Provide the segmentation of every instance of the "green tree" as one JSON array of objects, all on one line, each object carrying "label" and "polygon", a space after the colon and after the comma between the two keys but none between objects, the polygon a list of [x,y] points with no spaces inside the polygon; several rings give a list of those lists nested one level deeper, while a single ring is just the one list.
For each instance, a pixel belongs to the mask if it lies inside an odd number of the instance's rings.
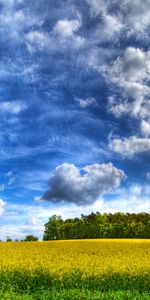
[{"label": "green tree", "polygon": [[32,235],[27,235],[24,241],[38,241],[38,238]]},{"label": "green tree", "polygon": [[8,236],[7,235],[6,242],[12,242],[12,239]]},{"label": "green tree", "polygon": [[64,223],[61,217],[62,216],[56,215],[54,215],[50,217],[48,222],[44,225],[45,227],[44,233],[43,240],[55,240],[64,239],[63,223]]},{"label": "green tree", "polygon": [[43,240],[68,239],[75,239],[98,238],[150,238],[150,214],[146,213],[137,213],[139,214],[131,213],[133,214],[118,212],[113,214],[109,213],[100,214],[99,212],[93,213],[93,212],[87,216],[82,214],[80,218],[70,218],[63,221],[61,216],[54,215],[50,217],[48,222],[45,225],[45,229],[44,233]]}]

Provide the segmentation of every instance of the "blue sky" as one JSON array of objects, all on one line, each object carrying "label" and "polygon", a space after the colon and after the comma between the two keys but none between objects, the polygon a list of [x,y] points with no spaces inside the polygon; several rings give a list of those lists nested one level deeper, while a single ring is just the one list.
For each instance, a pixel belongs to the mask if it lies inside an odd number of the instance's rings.
[{"label": "blue sky", "polygon": [[0,144],[0,238],[4,239],[8,236],[14,238],[23,238],[30,233],[42,237],[44,224],[52,214],[61,214],[63,218],[78,216],[82,213],[87,214],[93,211],[108,212],[124,211],[129,212],[150,211],[150,59],[150,0],[79,0],[54,0],[32,0],[0,0]]}]

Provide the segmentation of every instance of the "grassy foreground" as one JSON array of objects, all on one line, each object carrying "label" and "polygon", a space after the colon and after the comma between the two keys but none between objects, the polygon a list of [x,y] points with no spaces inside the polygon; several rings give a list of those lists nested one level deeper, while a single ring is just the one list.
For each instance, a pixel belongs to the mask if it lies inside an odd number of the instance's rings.
[{"label": "grassy foreground", "polygon": [[69,299],[89,299],[93,300],[104,299],[138,299],[150,299],[150,240],[75,240],[72,241],[36,242],[23,242],[1,243],[0,248],[0,299]]},{"label": "grassy foreground", "polygon": [[31,295],[27,294],[25,294],[19,295],[12,292],[2,293],[0,295],[0,300],[6,299],[7,300],[14,300],[12,299],[19,300],[36,300],[34,299],[41,300],[91,300],[148,300],[150,299],[150,295],[145,293],[140,294],[136,292],[129,292],[131,291],[122,292],[124,291],[100,293],[99,291],[91,292],[87,290],[82,291],[75,289],[77,290],[64,290],[60,292],[53,290],[50,292],[45,291],[40,293],[35,293]]}]

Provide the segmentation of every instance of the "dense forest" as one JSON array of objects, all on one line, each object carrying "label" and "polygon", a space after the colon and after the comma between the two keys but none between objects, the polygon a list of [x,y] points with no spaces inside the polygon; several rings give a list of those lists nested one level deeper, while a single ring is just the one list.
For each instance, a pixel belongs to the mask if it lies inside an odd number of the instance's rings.
[{"label": "dense forest", "polygon": [[124,213],[120,212],[112,214],[108,213],[102,214],[98,212],[96,213],[92,213],[89,215],[83,215],[79,218],[71,218],[64,220],[60,216],[54,215],[50,217],[48,222],[45,225],[45,229],[44,233],[43,240],[53,240],[76,239],[82,239],[105,238],[150,238],[150,214],[146,213]]}]

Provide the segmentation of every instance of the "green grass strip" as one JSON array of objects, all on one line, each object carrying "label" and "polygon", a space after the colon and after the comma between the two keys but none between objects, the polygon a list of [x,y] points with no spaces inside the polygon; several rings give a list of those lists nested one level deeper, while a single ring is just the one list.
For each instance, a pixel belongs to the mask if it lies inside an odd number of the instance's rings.
[{"label": "green grass strip", "polygon": [[63,289],[65,291],[69,290],[70,291],[79,290],[83,292],[84,291],[104,293],[109,292],[108,293],[121,291],[124,292],[128,291],[132,292],[136,292],[140,294],[145,293],[150,294],[150,273],[137,275],[122,274],[116,273],[110,273],[102,276],[90,276],[84,279],[82,273],[78,271],[64,275],[63,279],[53,275],[48,274],[43,271],[38,270],[33,274],[28,272],[22,271],[6,272],[0,273],[0,292],[11,291],[17,294],[26,294],[30,295],[35,293],[42,294],[43,290],[48,290],[46,291],[51,292],[56,289],[57,293],[62,293]]},{"label": "green grass strip", "polygon": [[139,294],[138,292],[124,291],[119,291],[115,292],[115,291],[106,292],[102,293],[98,291],[80,290],[76,289],[70,290],[64,290],[58,291],[54,289],[55,290],[49,291],[42,291],[41,293],[27,294],[18,295],[11,291],[3,293],[1,291],[0,296],[0,300],[36,300],[87,300],[149,300],[150,298],[150,294],[146,293]]}]

